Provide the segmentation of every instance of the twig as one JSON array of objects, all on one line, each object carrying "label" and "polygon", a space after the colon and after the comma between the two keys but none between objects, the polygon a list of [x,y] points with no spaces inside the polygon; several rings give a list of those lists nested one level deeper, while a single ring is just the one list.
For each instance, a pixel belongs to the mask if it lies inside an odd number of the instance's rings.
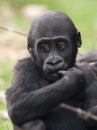
[{"label": "twig", "polygon": [[0,29],[7,31],[9,31],[15,33],[16,33],[23,36],[27,36],[27,34],[22,32],[17,31],[12,28],[8,28],[0,25]]},{"label": "twig", "polygon": [[95,121],[97,121],[97,116],[89,112],[83,110],[79,108],[74,107],[66,104],[62,104],[62,108],[63,106],[64,108],[76,113],[79,117],[85,120],[90,119],[91,119]]}]

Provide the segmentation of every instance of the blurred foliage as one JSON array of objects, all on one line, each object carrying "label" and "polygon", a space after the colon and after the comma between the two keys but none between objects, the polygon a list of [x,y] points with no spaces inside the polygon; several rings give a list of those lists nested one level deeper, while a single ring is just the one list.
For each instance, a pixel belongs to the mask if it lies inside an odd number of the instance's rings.
[{"label": "blurred foliage", "polygon": [[[2,89],[2,91],[7,89],[9,87],[11,78],[12,76],[12,65],[13,67],[11,60],[8,58],[7,58],[2,61],[0,61],[0,69],[1,67],[0,72],[0,92]],[[9,119],[1,119],[0,117],[0,130],[12,130],[12,125]],[[4,104],[1,100],[0,102],[0,113],[2,110],[6,110],[6,107],[5,102]]]},{"label": "blurred foliage", "polygon": [[10,59],[5,59],[4,61],[0,61],[0,68],[3,68],[1,69],[0,70],[0,90],[5,90],[9,87],[9,83],[11,79],[12,75],[12,63]]},{"label": "blurred foliage", "polygon": [[11,124],[10,120],[5,120],[7,119],[1,120],[0,118],[0,130],[13,130],[12,124]]},{"label": "blurred foliage", "polygon": [[6,109],[6,105],[5,107],[4,103],[0,102],[0,110],[2,110]]},{"label": "blurred foliage", "polygon": [[30,26],[28,20],[23,16],[21,12],[21,8],[27,5],[33,4],[44,5],[46,6],[48,10],[54,10],[66,12],[72,19],[79,30],[81,31],[83,42],[84,43],[82,48],[81,50],[82,52],[86,52],[94,49],[97,48],[96,42],[97,40],[97,12],[96,14],[97,8],[97,0],[91,0],[93,1],[85,0],[79,0],[81,1],[75,0],[76,1],[70,0],[2,0],[4,1],[0,1],[0,6],[5,5],[3,4],[8,4],[12,7],[15,12],[15,16],[13,20],[16,24],[24,30],[28,32]]}]

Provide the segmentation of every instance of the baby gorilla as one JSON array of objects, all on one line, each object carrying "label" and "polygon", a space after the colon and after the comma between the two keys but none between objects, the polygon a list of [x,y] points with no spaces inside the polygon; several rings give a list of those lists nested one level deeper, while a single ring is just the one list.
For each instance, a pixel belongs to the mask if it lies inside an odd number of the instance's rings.
[{"label": "baby gorilla", "polygon": [[67,15],[61,12],[57,12],[49,11],[35,21],[33,23],[29,32],[28,37],[28,49],[31,55],[30,57],[22,60],[16,65],[14,74],[11,86],[7,92],[7,100],[8,112],[12,122],[14,126],[14,130],[74,130],[87,130],[85,122],[81,119],[74,113],[70,111],[65,109],[62,104],[66,103],[72,105],[76,107],[84,108],[85,96],[84,97],[85,80],[84,76],[81,70],[74,67],[75,65],[76,56],[78,48],[81,46],[81,39],[80,32],[77,30],[72,21]]}]

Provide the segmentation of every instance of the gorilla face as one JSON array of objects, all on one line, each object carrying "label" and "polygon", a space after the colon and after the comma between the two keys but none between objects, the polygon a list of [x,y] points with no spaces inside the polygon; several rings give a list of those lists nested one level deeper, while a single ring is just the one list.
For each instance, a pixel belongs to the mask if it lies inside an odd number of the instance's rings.
[{"label": "gorilla face", "polygon": [[33,57],[39,69],[42,70],[45,76],[46,77],[51,80],[56,80],[60,77],[58,73],[61,70],[66,70],[74,66],[76,54],[77,52],[77,46],[80,46],[81,44],[81,40],[80,33],[79,33],[71,20],[66,14],[58,12],[48,12],[35,21],[35,23],[33,24],[28,36],[28,49]]},{"label": "gorilla face", "polygon": [[43,38],[39,40],[38,41],[36,48],[36,57],[38,66],[42,69],[46,77],[47,77],[53,80],[55,79],[55,80],[59,78],[58,71],[62,70],[66,70],[71,67],[71,63],[69,62],[71,57],[72,47],[71,49],[70,44],[68,40],[64,37],[60,36],[55,36],[57,37],[47,38]]}]

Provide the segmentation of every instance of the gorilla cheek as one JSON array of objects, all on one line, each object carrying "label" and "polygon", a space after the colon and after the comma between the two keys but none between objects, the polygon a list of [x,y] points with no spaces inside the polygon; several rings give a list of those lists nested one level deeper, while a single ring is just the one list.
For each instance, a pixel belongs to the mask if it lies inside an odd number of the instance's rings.
[{"label": "gorilla cheek", "polygon": [[46,73],[50,73],[50,71],[46,63],[44,61],[43,68],[43,72]]}]

